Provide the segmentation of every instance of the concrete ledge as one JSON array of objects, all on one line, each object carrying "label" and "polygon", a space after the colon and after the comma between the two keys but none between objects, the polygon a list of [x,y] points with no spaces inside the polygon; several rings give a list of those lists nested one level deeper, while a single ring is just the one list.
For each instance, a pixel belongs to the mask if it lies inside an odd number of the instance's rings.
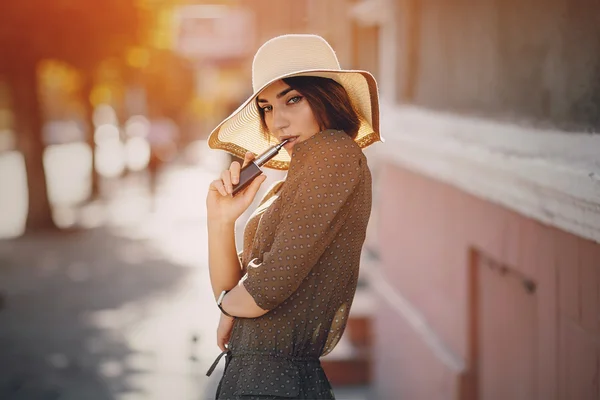
[{"label": "concrete ledge", "polygon": [[386,301],[381,304],[379,311],[375,318],[376,331],[374,370],[374,382],[381,399],[416,399],[439,400],[464,400],[468,398],[464,389],[466,373],[460,360],[450,361],[441,356],[438,350],[428,342],[428,335],[424,336],[422,329],[416,329],[410,318],[396,318],[398,311],[394,305]]},{"label": "concrete ledge", "polygon": [[435,330],[431,328],[424,316],[406,299],[388,283],[388,280],[377,267],[372,274],[372,284],[374,289],[389,308],[402,317],[406,324],[421,342],[429,351],[433,355],[437,361],[450,371],[457,374],[464,373],[467,368],[464,361],[452,351],[450,347],[436,334]]},{"label": "concrete ledge", "polygon": [[600,243],[600,135],[546,131],[473,118],[469,118],[412,107],[393,106],[382,104],[382,133],[387,142],[376,146],[376,153],[386,162],[390,162],[452,185],[478,197],[494,202],[541,222],[574,234]]}]

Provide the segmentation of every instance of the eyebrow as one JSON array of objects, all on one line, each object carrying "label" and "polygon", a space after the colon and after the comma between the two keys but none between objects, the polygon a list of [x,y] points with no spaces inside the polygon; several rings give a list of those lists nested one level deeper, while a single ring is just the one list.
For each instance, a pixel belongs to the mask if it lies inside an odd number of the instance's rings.
[{"label": "eyebrow", "polygon": [[[294,90],[292,87],[288,87],[288,88],[277,94],[276,97],[278,99],[284,96],[291,91]],[[256,100],[260,103],[266,103],[269,101],[264,99],[259,98]]]}]

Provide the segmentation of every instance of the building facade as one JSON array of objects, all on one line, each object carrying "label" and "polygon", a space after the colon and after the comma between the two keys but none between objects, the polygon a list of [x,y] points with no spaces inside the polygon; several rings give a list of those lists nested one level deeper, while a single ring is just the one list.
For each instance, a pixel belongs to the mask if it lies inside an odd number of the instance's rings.
[{"label": "building facade", "polygon": [[[587,0],[516,1],[468,0],[435,1],[427,0],[321,0],[287,1],[251,0],[238,2],[256,15],[256,46],[278,34],[307,32],[321,34],[334,46],[343,68],[369,69],[378,78],[381,99],[382,134],[387,141],[368,150],[375,181],[374,211],[366,247],[365,274],[375,301],[371,327],[373,336],[368,377],[378,399],[591,400],[600,399],[600,136],[589,134],[600,130],[600,3]],[[364,381],[364,374],[356,374],[358,380]]]},{"label": "building facade", "polygon": [[397,0],[363,2],[363,7],[377,4],[380,58],[379,81],[384,99],[382,131],[388,142],[378,148],[379,175],[376,237],[369,242],[376,247],[380,258],[370,283],[379,299],[375,318],[374,383],[380,398],[443,399],[600,399],[600,184],[599,177],[600,136],[587,133],[598,131],[600,52],[600,3],[581,1],[522,2]]}]

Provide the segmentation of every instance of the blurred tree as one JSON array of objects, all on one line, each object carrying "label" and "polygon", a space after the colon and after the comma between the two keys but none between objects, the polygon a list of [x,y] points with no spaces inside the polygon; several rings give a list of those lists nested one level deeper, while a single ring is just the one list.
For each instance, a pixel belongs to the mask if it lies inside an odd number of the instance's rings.
[{"label": "blurred tree", "polygon": [[24,157],[27,172],[29,209],[25,231],[55,227],[48,198],[42,157],[44,148],[41,132],[43,121],[38,90],[38,64],[45,59],[57,59],[65,61],[89,74],[100,61],[108,57],[121,57],[126,49],[141,42],[146,27],[145,10],[136,0],[107,0],[91,2],[78,0],[28,0],[12,1],[0,1],[0,74],[4,75],[11,90],[12,103],[15,115],[15,126],[18,137],[18,146]]},{"label": "blurred tree", "polygon": [[[142,71],[142,79],[147,92],[147,98],[151,111],[157,111],[164,116],[177,120],[181,115],[182,110],[186,108],[192,99],[195,89],[195,81],[191,64],[186,60],[170,51],[165,51],[155,50],[152,55],[152,63]],[[165,71],[171,72],[166,75]]]}]

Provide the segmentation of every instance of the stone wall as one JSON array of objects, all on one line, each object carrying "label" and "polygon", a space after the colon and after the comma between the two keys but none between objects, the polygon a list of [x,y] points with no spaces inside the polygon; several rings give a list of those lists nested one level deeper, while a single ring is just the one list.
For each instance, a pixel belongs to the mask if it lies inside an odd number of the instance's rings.
[{"label": "stone wall", "polygon": [[442,2],[430,0],[395,0],[398,50],[397,87],[398,100],[440,110],[481,115],[567,130],[600,131],[600,3],[592,0],[451,0]]}]

